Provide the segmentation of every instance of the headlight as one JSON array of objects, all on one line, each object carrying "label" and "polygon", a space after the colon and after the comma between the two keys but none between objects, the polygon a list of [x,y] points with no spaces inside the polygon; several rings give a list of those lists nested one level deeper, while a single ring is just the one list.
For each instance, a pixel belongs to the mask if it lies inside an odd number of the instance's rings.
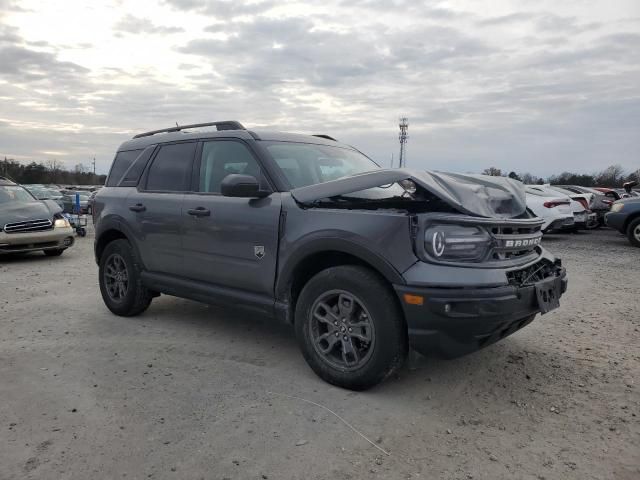
[{"label": "headlight", "polygon": [[610,209],[611,212],[617,213],[615,212],[620,212],[623,208],[624,207],[624,203],[613,203]]},{"label": "headlight", "polygon": [[437,260],[450,261],[476,261],[484,258],[490,245],[491,240],[487,232],[477,227],[466,227],[454,225],[435,225],[428,228],[425,233],[425,248],[428,254],[433,258]]},{"label": "headlight", "polygon": [[67,219],[63,218],[56,218],[54,222],[54,227],[59,228],[70,227],[70,224]]}]

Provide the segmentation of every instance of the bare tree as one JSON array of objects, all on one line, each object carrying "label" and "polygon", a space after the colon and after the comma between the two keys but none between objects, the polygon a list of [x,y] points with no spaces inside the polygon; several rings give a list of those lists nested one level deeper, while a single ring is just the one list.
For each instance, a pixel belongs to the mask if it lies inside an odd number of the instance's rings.
[{"label": "bare tree", "polygon": [[619,165],[613,165],[608,167],[604,170],[595,176],[596,183],[600,186],[613,187],[618,187],[622,184],[624,177],[624,169]]},{"label": "bare tree", "polygon": [[635,181],[640,183],[640,169],[637,169],[629,174],[626,180],[627,181]]},{"label": "bare tree", "polygon": [[491,167],[486,169],[482,172],[483,175],[496,176],[502,176],[502,174],[501,169],[495,167]]}]

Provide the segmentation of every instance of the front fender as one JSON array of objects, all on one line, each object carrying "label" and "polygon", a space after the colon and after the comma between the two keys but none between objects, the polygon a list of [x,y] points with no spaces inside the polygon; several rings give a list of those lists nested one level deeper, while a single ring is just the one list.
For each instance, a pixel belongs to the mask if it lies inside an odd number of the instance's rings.
[{"label": "front fender", "polygon": [[281,220],[277,274],[274,286],[275,299],[286,300],[288,287],[298,265],[310,256],[323,252],[338,252],[350,255],[369,265],[391,283],[404,284],[401,273],[417,261],[411,240],[409,216],[405,212],[388,210],[384,211],[372,210],[316,208],[300,208],[290,195],[283,194],[283,216]]},{"label": "front fender", "polygon": [[109,215],[111,216],[102,217],[96,225],[94,245],[94,255],[96,264],[99,264],[99,248],[102,244],[107,236],[111,236],[110,232],[117,232],[124,236],[129,242],[134,250],[141,267],[144,268],[141,258],[137,243],[134,241],[135,237],[134,233],[120,217],[116,215]]},{"label": "front fender", "polygon": [[286,260],[280,266],[275,289],[276,298],[285,298],[288,288],[293,278],[294,271],[299,264],[315,254],[326,252],[338,252],[348,254],[357,258],[377,271],[391,283],[398,284],[406,283],[399,271],[382,256],[368,248],[365,244],[348,239],[330,236],[332,232],[324,232],[315,238],[307,238],[301,243],[292,248],[293,253],[286,256]]}]

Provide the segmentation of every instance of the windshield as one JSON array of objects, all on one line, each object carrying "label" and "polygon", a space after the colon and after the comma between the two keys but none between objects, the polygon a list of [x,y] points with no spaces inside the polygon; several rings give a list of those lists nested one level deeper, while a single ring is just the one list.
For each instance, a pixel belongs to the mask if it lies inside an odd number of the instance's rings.
[{"label": "windshield", "polygon": [[376,163],[359,152],[345,148],[313,144],[282,142],[265,142],[267,149],[285,176],[292,188],[297,188],[322,183],[344,177],[371,171],[380,168]]},{"label": "windshield", "polygon": [[29,189],[29,192],[38,199],[46,199],[50,198],[50,195],[46,190],[42,189],[35,189],[31,188],[33,189]]},{"label": "windshield", "polygon": [[35,201],[34,197],[25,189],[23,187],[16,185],[10,185],[8,186],[0,186],[0,204],[16,203],[21,202],[31,202]]}]

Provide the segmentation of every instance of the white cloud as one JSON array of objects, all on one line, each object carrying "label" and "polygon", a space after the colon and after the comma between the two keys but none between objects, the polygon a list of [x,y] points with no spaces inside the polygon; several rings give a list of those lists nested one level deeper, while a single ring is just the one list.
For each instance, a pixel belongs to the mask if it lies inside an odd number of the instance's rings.
[{"label": "white cloud", "polygon": [[617,162],[629,169],[637,169],[640,144],[640,5],[636,0],[541,2],[518,0],[475,1],[327,0],[322,2],[201,0],[69,1],[25,0],[19,3],[0,0],[0,154],[24,160],[44,160],[54,152],[64,152],[68,165],[97,158],[99,170],[106,171],[117,146],[134,133],[170,125],[220,119],[237,119],[247,125],[315,133],[329,133],[353,144],[386,165],[392,152],[397,152],[397,117],[402,113],[410,117],[409,163],[410,167],[478,171],[490,165],[544,176],[562,170],[593,171]]}]

